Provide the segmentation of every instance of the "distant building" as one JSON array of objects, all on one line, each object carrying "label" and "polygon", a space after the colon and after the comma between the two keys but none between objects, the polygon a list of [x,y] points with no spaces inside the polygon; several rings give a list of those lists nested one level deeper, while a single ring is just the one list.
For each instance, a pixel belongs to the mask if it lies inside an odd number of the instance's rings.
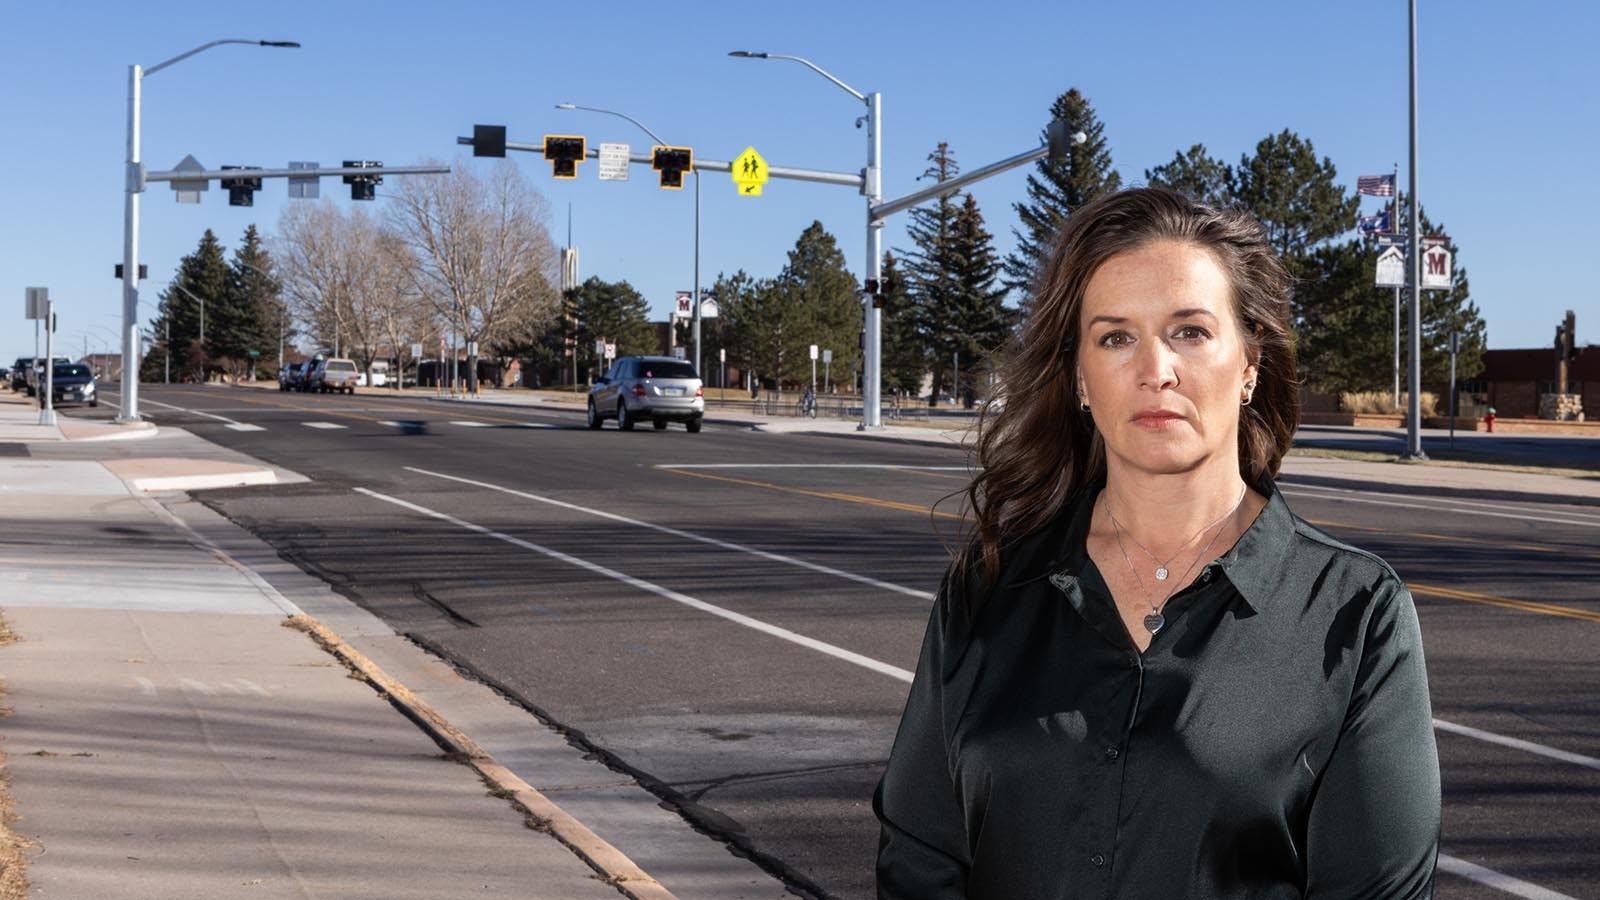
[{"label": "distant building", "polygon": [[[1513,418],[1538,418],[1540,413],[1540,396],[1557,392],[1557,350],[1552,348],[1486,350],[1483,357],[1484,370],[1477,378],[1460,386],[1463,396],[1477,396],[1486,405],[1495,407],[1498,416]],[[1590,421],[1600,420],[1600,347],[1590,346],[1580,350],[1576,360],[1567,365],[1567,393],[1581,396],[1585,420]]]}]

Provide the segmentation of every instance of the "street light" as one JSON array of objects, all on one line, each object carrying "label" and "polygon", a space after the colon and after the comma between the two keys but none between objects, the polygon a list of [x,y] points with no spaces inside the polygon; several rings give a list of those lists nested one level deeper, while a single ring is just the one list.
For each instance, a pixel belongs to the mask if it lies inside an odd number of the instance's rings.
[{"label": "street light", "polygon": [[[696,373],[701,373],[702,353],[700,263],[700,173],[696,168],[692,173],[694,177],[695,196],[694,259],[691,338],[693,362]],[[666,142],[653,131],[634,118],[618,111],[566,103],[558,103],[556,109],[587,111],[615,116],[626,120],[644,131],[658,145],[666,146]]]},{"label": "street light", "polygon": [[139,196],[145,186],[140,150],[141,91],[143,78],[210,48],[224,44],[246,44],[266,47],[299,48],[298,42],[236,39],[222,39],[209,42],[145,69],[136,64],[129,66],[128,97],[128,119],[124,226],[122,343],[123,359],[121,407],[117,422],[139,421],[137,398],[139,360],[137,261],[139,212]]},{"label": "street light", "polygon": [[[868,211],[865,280],[876,284],[881,278],[882,254],[882,234],[885,227],[884,217],[873,217],[873,206],[882,201],[882,97],[880,92],[862,93],[805,58],[785,54],[745,51],[731,51],[728,56],[747,59],[777,59],[793,61],[803,65],[835,84],[868,107],[869,113],[864,117],[867,127],[867,162],[861,192],[866,196]],[[865,355],[863,377],[863,416],[861,429],[881,427],[881,312],[863,290],[861,294],[865,324]]]},{"label": "street light", "polygon": [[[191,292],[175,281],[171,285],[197,303],[199,307],[199,336],[198,340],[200,352],[200,383],[204,385],[206,381],[205,372],[206,355],[205,342],[205,303],[204,299]],[[170,340],[167,349],[167,354],[170,362]]]}]

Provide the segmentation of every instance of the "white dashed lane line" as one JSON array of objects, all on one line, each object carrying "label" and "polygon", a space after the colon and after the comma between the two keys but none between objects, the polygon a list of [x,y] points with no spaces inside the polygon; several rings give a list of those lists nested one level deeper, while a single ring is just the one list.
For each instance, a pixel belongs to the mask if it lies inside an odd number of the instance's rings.
[{"label": "white dashed lane line", "polygon": [[346,429],[348,426],[341,424],[329,422],[314,421],[300,423],[309,428],[332,430],[337,429]]}]

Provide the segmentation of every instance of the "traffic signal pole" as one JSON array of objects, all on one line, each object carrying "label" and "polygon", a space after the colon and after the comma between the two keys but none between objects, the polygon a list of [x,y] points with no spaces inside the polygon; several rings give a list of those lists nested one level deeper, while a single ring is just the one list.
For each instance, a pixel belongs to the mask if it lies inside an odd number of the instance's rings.
[{"label": "traffic signal pole", "polygon": [[[874,284],[881,284],[882,236],[888,217],[936,197],[1047,156],[1056,159],[1064,157],[1070,143],[1083,144],[1087,139],[1083,132],[1068,134],[1065,121],[1054,121],[1046,129],[1047,140],[1043,145],[893,200],[883,201],[881,188],[882,108],[881,93],[865,95],[870,110],[867,167],[857,174],[768,165],[768,177],[853,187],[868,199],[865,279]],[[864,318],[863,413],[860,429],[881,428],[881,313],[872,294],[861,291]],[[474,146],[475,155],[501,155],[510,150],[545,154],[544,144],[499,140],[504,131],[497,126],[476,126],[478,134],[492,128],[496,133],[490,150],[478,147],[474,137],[457,137],[458,145]],[[732,162],[694,157],[692,172],[702,171],[733,172]],[[629,152],[629,163],[654,167],[655,156]],[[598,148],[585,148],[584,158],[599,158]]]}]

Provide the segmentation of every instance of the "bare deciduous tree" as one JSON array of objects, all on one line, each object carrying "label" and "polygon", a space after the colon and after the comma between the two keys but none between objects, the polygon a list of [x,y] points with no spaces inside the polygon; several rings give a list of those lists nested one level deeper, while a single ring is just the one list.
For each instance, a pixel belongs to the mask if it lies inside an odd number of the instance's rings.
[{"label": "bare deciduous tree", "polygon": [[[480,172],[470,158],[458,157],[449,175],[404,180],[388,209],[388,222],[421,263],[413,270],[417,290],[467,341],[491,345],[550,320],[560,300],[555,285],[558,260],[547,226],[548,210],[544,197],[520,174],[512,160],[503,160]],[[475,378],[476,358],[468,356],[468,378]]]}]

